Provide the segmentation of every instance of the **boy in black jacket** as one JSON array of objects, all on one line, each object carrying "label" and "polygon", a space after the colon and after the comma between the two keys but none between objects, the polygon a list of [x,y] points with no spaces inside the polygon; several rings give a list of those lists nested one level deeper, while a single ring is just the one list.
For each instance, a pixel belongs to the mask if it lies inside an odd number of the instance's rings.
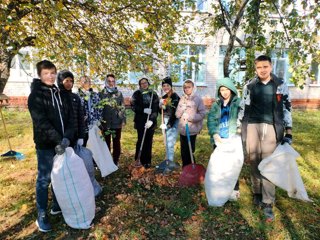
[{"label": "boy in black jacket", "polygon": [[[56,153],[63,154],[66,147],[69,147],[70,141],[74,141],[74,134],[72,106],[67,95],[60,93],[59,89],[54,84],[57,70],[54,64],[46,59],[36,64],[38,74],[41,79],[34,79],[31,88],[31,92],[28,99],[28,106],[31,116],[33,124],[34,139],[36,150],[38,166],[38,172],[36,186],[36,202],[38,213],[36,224],[41,232],[46,232],[51,230],[51,226],[48,220],[47,212],[48,198],[48,191],[51,180],[51,173],[53,165],[53,159]],[[60,208],[53,192],[52,196],[53,200],[53,206],[51,210],[51,214],[57,214],[61,212]]]},{"label": "boy in black jacket", "polygon": [[63,70],[58,73],[57,78],[57,84],[61,93],[64,93],[69,94],[70,99],[72,103],[74,122],[75,135],[75,139],[77,139],[76,143],[71,143],[73,147],[76,144],[77,144],[81,146],[84,144],[85,130],[84,113],[83,108],[80,97],[75,93],[71,92],[74,84],[74,76],[71,71],[65,70]]}]

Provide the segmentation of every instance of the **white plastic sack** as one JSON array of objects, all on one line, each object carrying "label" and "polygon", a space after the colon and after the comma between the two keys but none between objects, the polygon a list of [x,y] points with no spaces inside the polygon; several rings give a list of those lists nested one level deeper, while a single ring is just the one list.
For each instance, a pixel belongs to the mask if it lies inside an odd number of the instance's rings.
[{"label": "white plastic sack", "polygon": [[75,154],[73,148],[68,147],[63,155],[55,155],[54,160],[53,169],[51,173],[52,186],[63,215],[65,221],[70,227],[78,229],[88,229],[95,215],[95,201],[93,188],[88,174],[84,164],[81,158]]},{"label": "white plastic sack", "polygon": [[94,167],[93,162],[92,152],[88,149],[82,146],[78,145],[76,145],[74,149],[75,153],[82,159],[89,175],[92,185],[93,185],[94,193],[95,196],[99,195],[101,193],[102,189],[100,185],[95,178],[95,171]]},{"label": "white plastic sack", "polygon": [[101,140],[100,130],[95,124],[89,131],[89,138],[87,143],[87,147],[92,151],[94,160],[96,163],[101,172],[101,176],[104,177],[108,175],[117,170],[118,170],[118,168],[114,163],[106,142],[102,139]]},{"label": "white plastic sack", "polygon": [[279,187],[287,191],[289,197],[296,198],[305,201],[311,201],[308,196],[301,178],[296,160],[300,156],[289,144],[285,143],[284,145],[279,144],[273,153],[268,157],[262,160],[259,165],[258,168],[261,174],[274,184]]},{"label": "white plastic sack", "polygon": [[206,172],[204,185],[207,199],[210,206],[223,206],[228,200],[235,186],[240,174],[244,159],[241,138],[238,134],[228,139],[223,139],[223,142],[218,144],[215,150],[211,155]]}]

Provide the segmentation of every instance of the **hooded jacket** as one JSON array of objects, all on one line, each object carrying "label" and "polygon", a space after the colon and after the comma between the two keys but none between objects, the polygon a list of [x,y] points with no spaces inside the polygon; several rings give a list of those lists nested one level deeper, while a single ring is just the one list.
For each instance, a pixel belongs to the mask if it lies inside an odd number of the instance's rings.
[{"label": "hooded jacket", "polygon": [[[180,134],[186,136],[186,125],[188,122],[189,132],[190,130],[190,135],[195,135],[199,133],[201,131],[203,123],[203,120],[205,116],[206,112],[206,110],[202,100],[199,96],[195,95],[195,86],[193,92],[190,96],[189,96],[185,94],[181,97],[176,111],[176,117],[180,119],[179,121],[179,125],[178,126]],[[185,112],[188,116],[188,119],[186,119],[182,116]],[[184,111],[183,105],[185,105],[186,109]]]},{"label": "hooded jacket", "polygon": [[100,98],[103,105],[102,115],[102,119],[101,124],[104,130],[111,129],[117,129],[122,128],[122,124],[126,122],[125,107],[124,102],[124,98],[121,92],[115,87],[116,88],[111,88],[105,87],[100,94]]},{"label": "hooded jacket", "polygon": [[59,91],[59,90],[55,85],[51,86],[42,83],[40,79],[33,79],[31,87],[31,92],[28,98],[28,107],[33,123],[34,141],[36,145],[36,149],[50,149],[61,143],[62,138],[68,138],[71,142],[76,140],[74,138],[73,113],[72,106],[70,102],[69,97]]},{"label": "hooded jacket", "polygon": [[66,95],[71,99],[68,100],[72,103],[73,113],[73,123],[75,131],[75,139],[84,139],[85,137],[85,130],[84,113],[83,108],[80,97],[76,94],[71,91],[72,90],[67,90],[64,88],[63,81],[65,79],[59,79],[59,77],[58,76],[57,82],[60,92]]},{"label": "hooded jacket", "polygon": [[237,95],[237,90],[231,79],[227,78],[223,78],[225,79],[220,80],[217,82],[216,91],[217,100],[214,102],[209,112],[207,120],[208,134],[209,132],[211,144],[215,142],[214,141],[213,135],[215,134],[219,134],[220,130],[221,111],[224,101],[219,91],[221,87],[225,87],[229,89],[232,93],[232,95],[229,103],[227,104],[230,106],[229,121],[229,129],[228,127],[229,132],[229,136],[236,134],[237,128],[237,121],[239,110],[240,99]]},{"label": "hooded jacket", "polygon": [[[275,75],[271,73],[271,79],[274,83],[273,92],[273,107],[272,105],[273,113],[273,124],[275,128],[277,142],[281,142],[283,138],[284,134],[284,129],[292,129],[291,102],[288,87],[286,83]],[[238,120],[242,125],[242,139],[245,140],[246,138],[246,129],[251,110],[252,95],[250,94],[252,90],[260,80],[257,76],[251,80],[245,85],[243,91],[243,95],[240,104],[240,111],[238,116]]]}]

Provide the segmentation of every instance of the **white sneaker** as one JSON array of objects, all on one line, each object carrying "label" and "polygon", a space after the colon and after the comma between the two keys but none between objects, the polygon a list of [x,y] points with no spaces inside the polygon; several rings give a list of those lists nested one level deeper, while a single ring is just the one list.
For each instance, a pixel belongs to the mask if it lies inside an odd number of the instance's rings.
[{"label": "white sneaker", "polygon": [[233,190],[233,191],[229,197],[229,201],[237,201],[240,197],[240,191],[238,190]]}]

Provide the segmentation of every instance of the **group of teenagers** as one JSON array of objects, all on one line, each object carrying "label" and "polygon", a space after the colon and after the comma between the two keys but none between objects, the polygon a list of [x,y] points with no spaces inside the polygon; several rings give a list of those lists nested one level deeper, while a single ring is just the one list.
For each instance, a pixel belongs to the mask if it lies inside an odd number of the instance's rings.
[{"label": "group of teenagers", "polygon": [[[86,76],[80,78],[80,86],[77,93],[73,93],[74,77],[70,71],[64,69],[58,73],[55,65],[46,59],[37,63],[36,67],[39,78],[34,79],[31,86],[31,92],[28,99],[28,106],[32,119],[38,167],[38,172],[36,184],[36,202],[38,213],[36,223],[40,231],[45,232],[52,230],[47,214],[48,202],[48,195],[54,158],[56,154],[62,155],[66,148],[78,145],[86,146],[88,139],[88,132],[92,126],[98,125],[113,157],[114,164],[118,165],[121,151],[121,132],[126,123],[125,107],[123,94],[116,86],[116,78],[112,73],[106,76],[104,88],[98,92],[92,91],[90,78]],[[207,124],[211,142],[214,149],[220,142],[237,134],[241,134],[246,154],[246,158],[251,167],[251,176],[253,196],[253,203],[258,207],[262,208],[267,221],[274,221],[273,205],[275,200],[275,185],[261,175],[258,166],[262,159],[272,154],[278,144],[286,142],[292,144],[292,131],[291,104],[288,88],[285,82],[272,73],[272,63],[270,57],[262,55],[255,59],[255,66],[256,76],[243,87],[242,99],[238,95],[237,89],[230,78],[225,78],[217,81],[216,98],[207,116]],[[203,121],[206,116],[206,109],[200,96],[195,93],[196,85],[191,79],[183,82],[183,93],[181,97],[173,90],[171,77],[167,77],[162,80],[162,88],[163,96],[159,97],[156,92],[152,89],[148,78],[143,77],[138,82],[139,89],[133,93],[130,104],[134,114],[134,127],[137,132],[137,137],[135,159],[140,159],[135,163],[146,168],[151,168],[153,138],[157,125],[157,117],[161,114],[161,121],[160,128],[165,132],[166,140],[166,157],[170,162],[174,162],[174,150],[177,137],[180,134],[180,148],[183,167],[191,163],[191,158],[188,141],[190,141],[192,155],[195,151],[197,136],[203,128]],[[53,204],[50,213],[54,215],[62,212],[51,187]],[[230,198],[234,200],[240,197],[238,181]]]}]

